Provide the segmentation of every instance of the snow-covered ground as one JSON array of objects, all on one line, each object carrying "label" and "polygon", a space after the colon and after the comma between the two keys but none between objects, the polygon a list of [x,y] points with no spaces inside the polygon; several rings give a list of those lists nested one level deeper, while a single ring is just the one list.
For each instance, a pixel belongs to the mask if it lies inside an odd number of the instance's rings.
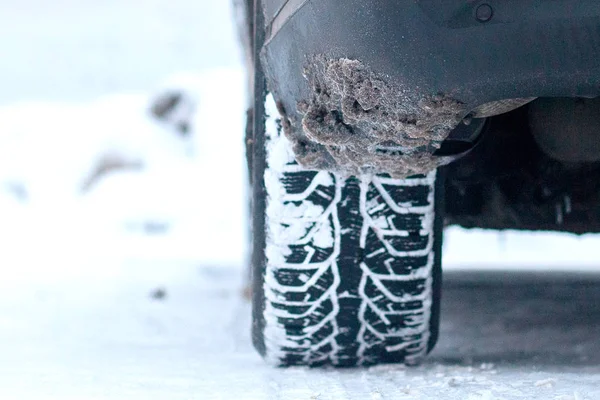
[{"label": "snow-covered ground", "polygon": [[0,48],[2,52],[0,98],[0,105],[22,100],[90,100],[104,94],[147,90],[164,77],[176,71],[236,66],[241,58],[230,21],[231,10],[229,1],[153,0],[58,0],[50,2],[41,0],[21,0],[14,2],[0,1]]},{"label": "snow-covered ground", "polygon": [[0,367],[0,399],[256,399],[309,400],[418,399],[485,400],[508,399],[594,400],[599,398],[600,324],[596,305],[600,299],[600,282],[586,277],[532,277],[520,274],[481,276],[450,274],[447,284],[441,342],[424,366],[408,369],[401,366],[381,366],[368,369],[344,370],[275,369],[264,364],[251,347],[249,337],[249,305],[241,296],[239,268],[199,265],[193,262],[130,261],[123,268],[103,276],[82,274],[40,284],[26,283],[3,285],[0,297],[0,341],[2,348]]},{"label": "snow-covered ground", "polygon": [[[249,339],[250,307],[242,295],[247,238],[247,196],[243,142],[245,85],[227,2],[176,0],[105,2],[63,0],[49,4],[36,0],[0,4],[0,48],[4,49],[0,81],[0,399],[136,398],[261,399],[600,399],[600,316],[597,310],[600,287],[595,271],[600,265],[597,236],[468,231],[452,228],[446,234],[444,262],[450,273],[446,283],[441,342],[425,365],[414,369],[386,366],[363,370],[323,371],[299,369],[279,370],[266,366],[252,350]],[[191,134],[185,135],[149,114],[152,99],[169,88],[182,88],[197,108],[191,119]],[[587,271],[583,273],[545,276],[525,274],[522,270]],[[95,174],[107,165],[118,166],[103,174]],[[486,276],[473,270],[498,271]]]}]

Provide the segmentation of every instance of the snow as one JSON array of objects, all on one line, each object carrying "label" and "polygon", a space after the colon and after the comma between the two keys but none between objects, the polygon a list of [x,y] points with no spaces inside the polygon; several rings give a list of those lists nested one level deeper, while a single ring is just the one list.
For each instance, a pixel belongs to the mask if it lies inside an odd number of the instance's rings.
[{"label": "snow", "polygon": [[[4,56],[0,71],[0,379],[0,399],[180,399],[542,399],[600,399],[600,320],[597,309],[600,281],[596,273],[600,260],[598,235],[575,236],[549,233],[484,232],[450,228],[445,239],[446,286],[440,344],[422,367],[385,366],[352,370],[275,369],[266,365],[250,345],[250,305],[243,295],[247,249],[247,192],[243,142],[245,83],[229,17],[229,2],[174,0],[104,2],[63,0],[51,3],[28,0],[0,4],[0,44]],[[197,105],[191,137],[180,136],[167,122],[157,122],[148,111],[153,96],[167,88],[184,88]],[[86,186],[99,164],[115,157],[126,167],[109,172]]]},{"label": "snow", "polygon": [[[245,223],[246,201],[244,149],[240,134],[244,128],[242,116],[244,94],[241,90],[237,97],[219,89],[225,80],[233,90],[244,87],[243,73],[238,68],[205,72],[197,77],[186,75],[189,90],[195,90],[199,98],[212,99],[203,104],[192,122],[196,134],[192,138],[181,137],[152,120],[148,112],[149,95],[114,95],[87,104],[21,103],[0,108],[0,182],[5,188],[16,182],[22,187],[26,198],[19,201],[9,189],[0,193],[0,203],[5,205],[0,211],[0,236],[6,239],[17,253],[1,252],[0,257],[29,266],[32,262],[19,259],[23,245],[40,242],[59,255],[75,243],[111,241],[113,237],[125,236],[114,241],[120,253],[138,252],[146,257],[192,257],[201,261],[240,264],[245,260],[246,234]],[[140,165],[135,168],[117,170],[102,177],[85,192],[82,185],[97,163],[108,155],[114,155]],[[161,225],[170,233],[160,239],[129,234],[148,225]],[[71,236],[68,247],[55,242],[66,242],[52,231]],[[222,104],[239,111],[237,117],[231,118]],[[38,239],[23,241],[23,237],[32,235]]]},{"label": "snow", "polygon": [[445,231],[444,240],[444,266],[448,269],[480,269],[543,270],[548,269],[574,271],[600,271],[600,254],[598,250],[600,243],[600,237],[596,234],[577,235],[564,233],[548,232],[506,231],[501,232],[478,229],[467,230],[456,227],[450,227]]},{"label": "snow", "polygon": [[[547,295],[539,299],[522,295],[507,303],[491,299],[476,306],[460,302],[500,293],[506,288],[499,284],[483,285],[473,291],[462,289],[461,277],[450,276],[442,342],[424,365],[416,368],[388,365],[356,370],[312,370],[300,368],[280,369],[267,366],[252,349],[249,341],[250,307],[241,295],[241,277],[238,268],[202,266],[192,262],[130,261],[109,276],[100,277],[86,274],[40,285],[24,282],[2,290],[0,306],[0,342],[3,346],[0,368],[0,397],[12,399],[41,398],[64,399],[94,398],[201,399],[366,399],[379,397],[385,399],[546,399],[567,398],[596,399],[600,394],[598,361],[600,324],[586,325],[580,320],[575,324],[573,337],[560,326],[537,320],[534,327],[520,326],[504,307],[518,307],[518,299],[538,303],[537,307],[551,306],[558,319],[569,316],[569,309]],[[600,285],[597,280],[592,290],[585,290],[574,298],[589,312],[596,307],[582,298],[595,291],[593,302],[597,302]],[[150,293],[157,288],[164,288],[166,298],[157,301]],[[568,294],[559,280],[551,284],[559,294]],[[553,355],[554,343],[561,343],[561,348]],[[515,291],[522,288],[517,281]]]},{"label": "snow", "polygon": [[232,12],[229,1],[216,2],[205,0],[198,1],[182,0],[130,0],[126,2],[117,0],[60,0],[49,2],[38,0],[21,0],[17,2],[0,2],[0,46],[2,50],[0,104],[35,98],[41,100],[90,100],[105,94],[147,90],[173,71],[185,71],[238,66],[242,55],[235,41],[236,35],[229,21]]}]

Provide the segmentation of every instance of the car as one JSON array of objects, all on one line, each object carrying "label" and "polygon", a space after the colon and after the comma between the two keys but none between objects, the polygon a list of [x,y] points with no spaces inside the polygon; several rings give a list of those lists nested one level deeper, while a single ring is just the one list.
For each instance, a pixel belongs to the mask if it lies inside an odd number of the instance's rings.
[{"label": "car", "polygon": [[246,50],[251,96],[246,142],[252,189],[252,266],[253,340],[256,348],[270,364],[282,366],[292,365],[349,367],[388,363],[418,364],[434,346],[438,337],[442,294],[442,238],[445,225],[494,229],[550,230],[580,233],[600,231],[600,1],[489,0],[477,1],[451,0],[239,0],[241,35]]}]

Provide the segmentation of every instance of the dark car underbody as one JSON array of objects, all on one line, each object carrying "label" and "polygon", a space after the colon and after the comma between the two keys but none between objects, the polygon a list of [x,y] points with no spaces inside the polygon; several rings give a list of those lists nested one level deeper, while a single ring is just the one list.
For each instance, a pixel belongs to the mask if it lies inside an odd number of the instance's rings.
[{"label": "dark car underbody", "polygon": [[556,160],[545,154],[535,140],[528,125],[528,105],[518,110],[490,118],[488,130],[482,136],[481,140],[470,153],[442,169],[446,176],[445,188],[446,210],[445,218],[448,225],[459,225],[470,228],[476,227],[495,229],[554,230],[577,233],[600,232],[600,162],[569,162]]},{"label": "dark car underbody", "polygon": [[[279,84],[273,86],[284,110],[296,112],[296,101],[307,88],[296,72],[306,64],[306,55],[330,53],[329,57],[364,55],[362,61],[394,78],[416,83],[430,93],[449,93],[470,106],[500,99],[537,96],[542,98],[505,114],[489,117],[476,143],[466,154],[440,169],[445,180],[445,224],[474,228],[566,231],[575,233],[600,232],[600,151],[596,133],[600,131],[600,116],[585,130],[589,144],[576,132],[581,122],[563,114],[563,123],[552,133],[540,133],[532,127],[531,109],[536,106],[536,101],[562,96],[591,100],[600,93],[600,64],[596,55],[600,48],[596,43],[600,24],[600,3],[588,0],[577,2],[541,2],[537,0],[486,1],[485,5],[493,8],[493,15],[480,15],[483,3],[474,1],[421,0],[414,2],[391,2],[369,3],[353,0],[340,9],[333,1],[268,1],[264,16],[267,21],[267,45],[263,54],[269,65],[267,76],[287,77],[284,91]],[[336,20],[345,24],[328,28],[320,40],[312,38],[310,29],[281,17],[287,6],[293,12],[307,13],[316,26],[327,25],[327,7],[334,7],[346,16]],[[390,28],[384,42],[369,43],[370,28],[384,29],[393,18],[402,13],[413,15],[409,26]],[[588,152],[584,158],[574,153],[560,158],[548,151],[547,143],[553,140],[562,144],[566,153]],[[238,0],[246,15],[253,15],[253,0]],[[247,18],[242,37],[252,39],[253,23]],[[365,33],[359,39],[352,37],[348,29]],[[401,42],[403,52],[389,54]],[[286,58],[277,58],[275,54],[287,54]],[[589,109],[600,109],[600,105],[594,104]],[[247,48],[252,46],[251,40],[245,43]]]}]

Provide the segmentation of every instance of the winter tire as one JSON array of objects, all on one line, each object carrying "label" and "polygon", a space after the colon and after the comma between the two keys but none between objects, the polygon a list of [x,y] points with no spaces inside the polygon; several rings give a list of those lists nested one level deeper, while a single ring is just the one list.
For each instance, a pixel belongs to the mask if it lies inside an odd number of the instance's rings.
[{"label": "winter tire", "polygon": [[255,191],[255,203],[265,203],[264,214],[257,215],[255,206],[253,298],[254,308],[253,338],[256,347],[269,362],[276,365],[318,365],[352,366],[394,362],[416,363],[432,348],[437,338],[439,318],[441,223],[435,219],[436,189],[436,172],[406,179],[393,179],[388,176],[343,177],[330,172],[305,170],[295,162],[290,145],[282,131],[281,122],[273,100],[270,95],[265,106],[264,131],[264,151],[253,155],[264,159],[262,173],[254,176],[254,185],[264,185],[264,190]]},{"label": "winter tire", "polygon": [[361,366],[379,363],[417,363],[433,348],[438,336],[441,283],[442,195],[443,181],[437,171],[400,180],[386,175],[347,177],[326,171],[307,170],[296,163],[290,144],[283,132],[281,119],[272,96],[267,95],[265,79],[259,55],[264,41],[264,13],[254,11],[253,66],[253,103],[251,136],[247,140],[252,189],[252,262],[253,342],[259,352],[269,363],[279,366],[305,365],[310,366]]}]

